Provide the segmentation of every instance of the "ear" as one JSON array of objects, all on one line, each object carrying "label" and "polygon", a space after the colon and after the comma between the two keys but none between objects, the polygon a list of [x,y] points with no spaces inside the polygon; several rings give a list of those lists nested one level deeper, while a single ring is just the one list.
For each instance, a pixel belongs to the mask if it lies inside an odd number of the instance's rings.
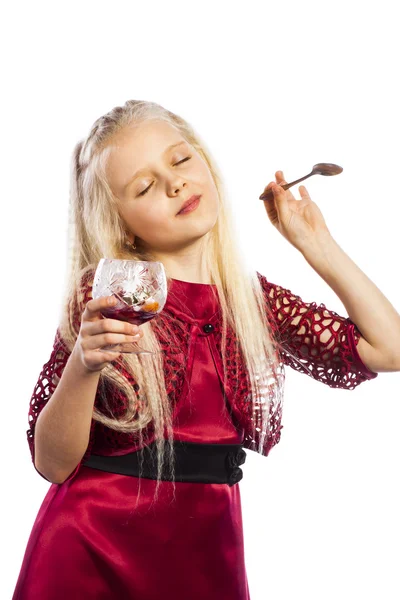
[{"label": "ear", "polygon": [[124,234],[125,238],[125,242],[129,244],[132,244],[134,241],[135,236],[132,233],[125,230]]}]

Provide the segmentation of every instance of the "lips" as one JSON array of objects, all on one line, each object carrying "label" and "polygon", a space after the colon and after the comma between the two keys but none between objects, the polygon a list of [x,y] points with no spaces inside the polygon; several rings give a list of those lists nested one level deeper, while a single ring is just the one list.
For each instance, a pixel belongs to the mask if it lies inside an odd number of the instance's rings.
[{"label": "lips", "polygon": [[189,199],[185,201],[181,207],[181,208],[177,214],[179,214],[183,211],[188,208],[193,204],[195,203],[197,204],[201,197],[200,195],[194,195],[189,198]]}]

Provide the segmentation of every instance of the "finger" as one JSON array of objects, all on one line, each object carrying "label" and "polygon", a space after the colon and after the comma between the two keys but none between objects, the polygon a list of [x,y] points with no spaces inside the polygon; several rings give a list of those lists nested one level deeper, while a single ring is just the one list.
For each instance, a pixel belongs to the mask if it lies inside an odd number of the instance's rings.
[{"label": "finger", "polygon": [[300,185],[302,186],[299,186],[299,192],[301,196],[302,199],[310,199],[309,193],[304,185]]},{"label": "finger", "polygon": [[286,195],[286,191],[279,185],[275,184],[272,189],[273,189],[274,199],[280,216],[284,216],[289,209]]},{"label": "finger", "polygon": [[[286,184],[287,184],[283,171],[277,171],[275,175],[276,175],[277,184],[282,186]],[[290,188],[287,191],[287,199],[295,201],[296,200]]]},{"label": "finger", "polygon": [[268,184],[264,189],[261,195],[259,196],[261,196],[267,192],[271,192],[270,193],[266,198],[263,198],[263,201],[266,202],[273,199],[273,196],[271,186],[276,185],[276,182],[273,182],[273,181],[269,183]]},{"label": "finger", "polygon": [[123,333],[129,335],[136,334],[140,331],[138,325],[135,325],[128,322],[109,318],[104,318],[99,320],[93,321],[86,323],[83,331],[84,335],[96,335],[106,333],[108,332],[113,333]]},{"label": "finger", "polygon": [[276,181],[279,185],[286,183],[287,183],[284,177],[283,171],[278,171],[275,173]]},{"label": "finger", "polygon": [[143,336],[143,332],[139,331],[137,335],[128,335],[119,333],[115,333],[105,332],[107,333],[92,336],[88,336],[82,339],[81,345],[84,350],[93,350],[97,349],[102,350],[103,347],[110,345],[136,342]]},{"label": "finger", "polygon": [[82,320],[92,320],[101,318],[101,311],[109,308],[117,303],[117,299],[113,296],[107,296],[89,300],[86,305],[84,311],[82,315]]}]

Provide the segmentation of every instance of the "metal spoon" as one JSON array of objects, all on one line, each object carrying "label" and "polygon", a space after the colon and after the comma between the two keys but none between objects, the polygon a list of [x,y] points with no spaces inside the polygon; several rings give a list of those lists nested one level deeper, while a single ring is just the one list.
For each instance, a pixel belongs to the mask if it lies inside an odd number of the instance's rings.
[{"label": "metal spoon", "polygon": [[[343,168],[335,164],[329,163],[317,163],[313,168],[311,172],[307,175],[290,183],[285,184],[281,186],[285,191],[300,182],[314,175],[318,174],[326,176],[330,176],[340,174],[343,170]],[[273,192],[270,188],[269,190],[265,191],[260,195],[259,200],[271,200],[273,197]]]}]

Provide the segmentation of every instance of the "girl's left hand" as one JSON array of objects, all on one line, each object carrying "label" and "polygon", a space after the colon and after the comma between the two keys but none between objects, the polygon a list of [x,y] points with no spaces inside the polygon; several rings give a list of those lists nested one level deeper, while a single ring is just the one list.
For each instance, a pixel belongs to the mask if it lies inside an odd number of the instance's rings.
[{"label": "girl's left hand", "polygon": [[296,200],[290,190],[285,190],[280,186],[286,183],[282,170],[275,173],[276,182],[270,182],[266,187],[264,191],[272,188],[274,195],[273,200],[264,200],[264,205],[269,218],[271,222],[284,237],[296,248],[301,252],[309,244],[319,235],[325,235],[330,233],[323,216],[319,208],[311,199],[304,185],[299,186],[299,191],[301,196],[301,200]]}]

